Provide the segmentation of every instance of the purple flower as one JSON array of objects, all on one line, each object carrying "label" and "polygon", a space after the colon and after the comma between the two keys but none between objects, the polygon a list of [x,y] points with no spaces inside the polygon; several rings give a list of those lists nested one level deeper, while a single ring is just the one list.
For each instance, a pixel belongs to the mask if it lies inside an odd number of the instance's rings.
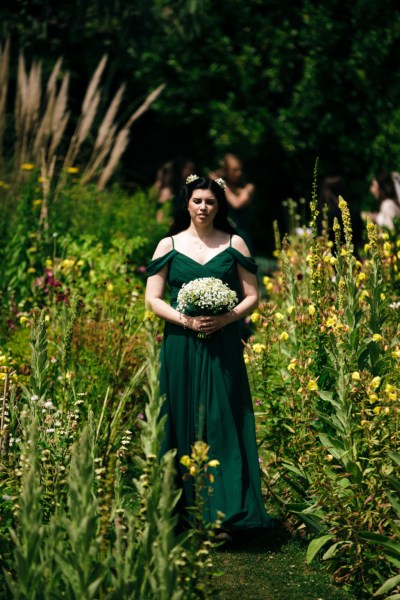
[{"label": "purple flower", "polygon": [[143,420],[144,420],[144,416],[143,413],[138,413],[137,416],[138,419]]},{"label": "purple flower", "polygon": [[138,273],[145,273],[146,271],[146,267],[142,265],[138,267],[136,268],[138,269],[136,269]]}]

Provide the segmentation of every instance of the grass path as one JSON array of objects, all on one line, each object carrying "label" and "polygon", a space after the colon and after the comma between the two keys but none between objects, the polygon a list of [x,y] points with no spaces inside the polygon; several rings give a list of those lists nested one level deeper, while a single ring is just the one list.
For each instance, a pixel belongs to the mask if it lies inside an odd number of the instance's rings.
[{"label": "grass path", "polygon": [[294,540],[282,529],[273,533],[274,539],[262,532],[243,534],[230,545],[223,546],[213,552],[213,562],[217,572],[224,572],[221,576],[215,578],[215,600],[354,600],[354,596],[348,594],[331,582],[329,576],[318,564],[308,565],[305,560],[305,548],[303,544]]}]

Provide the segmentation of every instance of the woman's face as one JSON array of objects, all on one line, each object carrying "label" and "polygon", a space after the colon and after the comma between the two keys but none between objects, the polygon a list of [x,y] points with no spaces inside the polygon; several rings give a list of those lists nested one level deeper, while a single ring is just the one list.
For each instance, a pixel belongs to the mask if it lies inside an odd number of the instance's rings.
[{"label": "woman's face", "polygon": [[238,183],[241,179],[242,175],[242,166],[241,162],[233,158],[228,158],[226,166],[226,179],[230,182],[234,184]]},{"label": "woman's face", "polygon": [[208,224],[213,222],[218,210],[218,201],[210,190],[197,189],[193,191],[192,195],[188,202],[188,209],[191,219],[194,224]]},{"label": "woman's face", "polygon": [[380,190],[378,182],[376,179],[373,179],[370,186],[370,191],[372,195],[373,195],[375,199],[378,199],[379,197]]}]

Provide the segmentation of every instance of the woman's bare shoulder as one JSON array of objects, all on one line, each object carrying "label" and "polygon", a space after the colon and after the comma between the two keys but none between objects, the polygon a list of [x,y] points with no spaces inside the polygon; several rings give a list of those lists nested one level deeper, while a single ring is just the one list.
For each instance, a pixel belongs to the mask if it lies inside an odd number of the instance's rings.
[{"label": "woman's bare shoulder", "polygon": [[171,237],[167,237],[162,239],[161,239],[157,246],[153,256],[153,260],[154,259],[158,258],[164,255],[173,249],[172,239]]},{"label": "woman's bare shoulder", "polygon": [[232,247],[240,252],[244,255],[247,256],[251,256],[250,252],[244,240],[238,235],[234,234],[233,236],[232,234]]}]

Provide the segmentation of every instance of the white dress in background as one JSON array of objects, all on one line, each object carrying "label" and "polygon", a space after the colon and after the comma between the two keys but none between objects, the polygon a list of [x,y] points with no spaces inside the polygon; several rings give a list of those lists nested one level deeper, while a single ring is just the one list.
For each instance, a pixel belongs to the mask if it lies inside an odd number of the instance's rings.
[{"label": "white dress in background", "polygon": [[400,217],[400,206],[394,200],[390,199],[386,199],[381,202],[379,212],[376,217],[376,222],[379,226],[384,227],[391,229],[394,227],[393,222],[394,218]]}]

